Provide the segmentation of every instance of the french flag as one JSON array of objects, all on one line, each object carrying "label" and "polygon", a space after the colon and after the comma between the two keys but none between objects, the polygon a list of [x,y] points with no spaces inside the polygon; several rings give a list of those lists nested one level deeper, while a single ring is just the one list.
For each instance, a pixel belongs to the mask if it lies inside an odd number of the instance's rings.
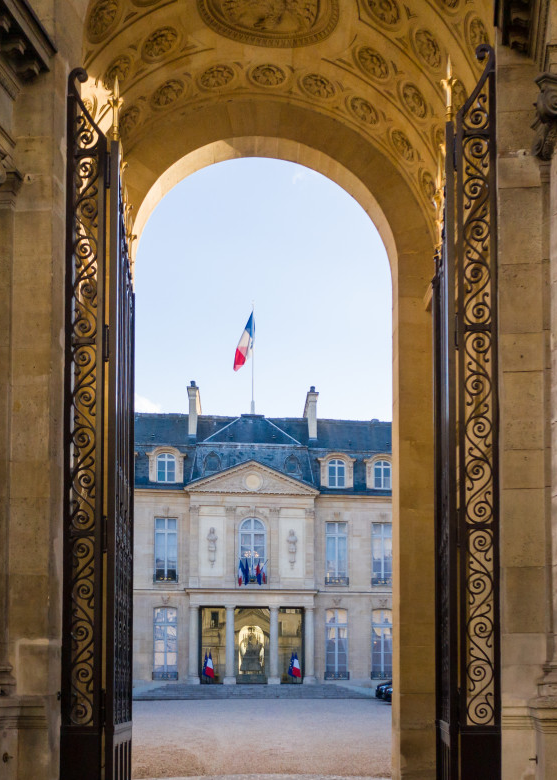
[{"label": "french flag", "polygon": [[[207,661],[205,671],[205,675],[210,678],[214,678],[214,669],[211,651],[209,651],[209,655]],[[300,676],[300,673],[298,673],[298,676]]]},{"label": "french flag", "polygon": [[301,669],[297,654],[297,652],[296,652],[292,661],[292,676],[297,678],[301,678]]},{"label": "french flag", "polygon": [[255,328],[254,323],[254,316],[252,311],[237,346],[234,359],[234,371],[236,371],[245,364],[246,360],[250,357],[253,349]]}]

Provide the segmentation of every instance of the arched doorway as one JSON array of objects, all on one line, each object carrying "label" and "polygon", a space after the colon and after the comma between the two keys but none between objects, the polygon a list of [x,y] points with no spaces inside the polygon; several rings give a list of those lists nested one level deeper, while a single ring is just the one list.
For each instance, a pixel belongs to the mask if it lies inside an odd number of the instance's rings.
[{"label": "arched doorway", "polygon": [[[393,276],[393,624],[394,630],[393,667],[398,689],[393,703],[395,774],[410,776],[434,767],[435,667],[433,524],[432,337],[427,302],[435,240],[432,195],[443,98],[437,84],[443,62],[443,49],[455,46],[455,34],[442,12],[428,8],[423,18],[403,17],[398,3],[369,4],[342,14],[347,24],[337,25],[339,9],[334,1],[320,6],[311,22],[314,32],[309,44],[322,47],[317,57],[297,31],[289,37],[272,30],[257,36],[249,13],[230,25],[223,23],[212,3],[198,2],[198,13],[176,11],[172,18],[160,7],[122,17],[118,9],[102,0],[90,6],[84,59],[92,82],[84,97],[100,128],[108,130],[112,120],[105,95],[118,75],[125,101],[121,116],[122,143],[128,167],[125,179],[130,204],[138,211],[133,232],[139,233],[151,209],[170,186],[189,172],[219,159],[255,154],[299,161],[332,178],[355,196],[376,224],[387,248]],[[471,36],[486,33],[480,14],[462,22],[467,31],[457,46],[459,72],[465,82],[474,83],[476,71],[470,52]],[[442,29],[447,38],[441,46],[426,24]],[[272,62],[260,59],[260,47],[274,48]],[[406,54],[398,41],[404,32],[412,46]],[[404,73],[382,50],[407,66]],[[412,754],[412,771],[406,772],[406,754]],[[461,80],[460,100],[466,91]]]}]

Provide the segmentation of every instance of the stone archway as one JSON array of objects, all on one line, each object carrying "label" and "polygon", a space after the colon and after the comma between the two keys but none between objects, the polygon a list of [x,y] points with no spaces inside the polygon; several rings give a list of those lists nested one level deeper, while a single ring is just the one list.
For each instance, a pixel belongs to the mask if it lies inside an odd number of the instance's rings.
[{"label": "stone archway", "polygon": [[255,22],[246,3],[235,3],[235,12],[217,0],[199,0],[196,9],[137,2],[125,9],[113,0],[96,0],[87,14],[84,61],[91,79],[84,93],[100,126],[108,130],[112,119],[106,99],[117,75],[124,103],[121,115],[122,144],[129,168],[125,176],[129,199],[137,214],[135,233],[140,232],[151,209],[170,186],[188,173],[221,158],[257,155],[300,161],[338,182],[357,198],[377,225],[388,249],[393,281],[393,463],[393,537],[395,564],[393,574],[394,669],[398,687],[393,706],[394,776],[417,777],[432,773],[435,761],[434,709],[434,619],[432,406],[431,325],[425,302],[433,270],[435,173],[443,111],[441,79],[448,49],[454,54],[458,101],[463,101],[478,72],[471,51],[487,36],[484,4],[469,4],[467,14],[454,15],[455,3],[404,8],[393,0],[386,3],[362,2],[342,11],[334,0],[312,6],[313,10],[304,20],[285,12],[278,21],[264,15]]}]

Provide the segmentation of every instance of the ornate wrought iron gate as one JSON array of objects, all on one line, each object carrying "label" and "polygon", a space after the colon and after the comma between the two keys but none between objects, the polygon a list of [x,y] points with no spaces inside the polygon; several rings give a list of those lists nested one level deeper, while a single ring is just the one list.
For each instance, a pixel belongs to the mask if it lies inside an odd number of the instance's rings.
[{"label": "ornate wrought iron gate", "polygon": [[495,780],[501,776],[500,691],[498,417],[497,369],[497,293],[495,99],[494,51],[484,44],[476,50],[479,60],[488,59],[482,77],[455,119],[446,123],[443,237],[436,261],[433,298],[435,370],[436,472],[437,701],[437,775],[440,780],[475,780],[480,777]]},{"label": "ornate wrought iron gate", "polygon": [[86,72],[79,68],[70,75],[68,97],[66,324],[66,346],[64,427],[65,445],[64,568],[62,675],[61,777],[65,780],[129,780],[131,776],[132,594],[133,512],[133,376],[134,300],[127,245],[119,143],[109,141],[95,123],[79,95],[78,81],[85,82]]}]

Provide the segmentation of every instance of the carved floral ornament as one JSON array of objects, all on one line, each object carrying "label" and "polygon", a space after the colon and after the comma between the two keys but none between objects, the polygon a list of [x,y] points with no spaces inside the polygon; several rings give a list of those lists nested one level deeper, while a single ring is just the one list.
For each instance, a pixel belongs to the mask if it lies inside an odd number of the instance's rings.
[{"label": "carved floral ornament", "polygon": [[536,120],[532,126],[536,131],[536,137],[533,144],[532,153],[543,161],[548,161],[552,159],[557,141],[557,74],[543,73],[535,80],[540,90],[535,104],[536,112]]},{"label": "carved floral ornament", "polygon": [[173,79],[167,81],[156,90],[151,97],[151,105],[157,109],[164,108],[175,102],[184,92],[184,83],[180,80]]},{"label": "carved floral ornament", "polygon": [[414,162],[415,154],[413,147],[405,133],[400,130],[393,130],[391,134],[391,141],[393,146],[400,157],[408,162]]},{"label": "carved floral ornament", "polygon": [[131,56],[122,55],[112,62],[107,69],[103,78],[103,84],[106,90],[111,91],[113,90],[115,78],[117,77],[120,85],[125,82],[130,72],[132,64]]},{"label": "carved floral ornament", "polygon": [[301,78],[300,83],[301,88],[309,95],[322,99],[329,99],[334,97],[336,91],[334,86],[330,80],[321,74],[313,73],[308,73]]},{"label": "carved floral ornament", "polygon": [[176,29],[170,26],[164,26],[152,32],[144,42],[142,48],[142,58],[147,61],[152,62],[162,59],[175,47],[178,41],[178,33]]},{"label": "carved floral ornament", "polygon": [[339,0],[269,0],[197,0],[198,11],[207,26],[224,36],[247,44],[263,46],[292,48],[316,43],[328,37],[336,27],[339,16]]},{"label": "carved floral ornament", "polygon": [[361,46],[355,50],[355,58],[358,65],[364,73],[371,76],[376,79],[381,80],[388,78],[389,74],[389,68],[387,63],[383,56],[376,50],[368,46]]},{"label": "carved floral ornament", "polygon": [[400,22],[401,16],[400,8],[396,0],[365,0],[365,4],[368,11],[373,18],[385,25],[390,26],[396,25]]},{"label": "carved floral ornament", "polygon": [[477,16],[472,15],[467,19],[466,32],[467,43],[475,54],[477,46],[484,43],[489,43],[489,37],[483,21]]},{"label": "carved floral ornament", "polygon": [[353,96],[347,100],[347,104],[351,112],[356,118],[365,123],[371,125],[376,125],[379,121],[379,116],[377,110],[365,99],[358,96]]},{"label": "carved floral ornament", "polygon": [[434,35],[427,29],[421,28],[416,30],[413,36],[413,44],[416,52],[423,62],[431,68],[435,70],[440,68],[442,63],[441,49]]},{"label": "carved floral ornament", "polygon": [[98,0],[92,7],[89,13],[86,26],[87,34],[88,39],[93,42],[98,42],[108,35],[110,31],[116,24],[121,14],[121,8],[116,0]]},{"label": "carved floral ornament", "polygon": [[234,71],[231,66],[224,64],[217,64],[206,69],[199,78],[199,82],[200,86],[206,89],[216,89],[221,88],[229,84],[234,79]]},{"label": "carved floral ornament", "polygon": [[279,86],[285,82],[286,78],[286,74],[283,69],[276,65],[267,63],[265,64],[261,64],[253,68],[249,74],[251,81],[258,85],[266,87],[274,87]]},{"label": "carved floral ornament", "polygon": [[415,116],[420,119],[426,118],[427,114],[427,105],[423,95],[415,84],[408,82],[401,86],[401,97],[408,110]]}]

